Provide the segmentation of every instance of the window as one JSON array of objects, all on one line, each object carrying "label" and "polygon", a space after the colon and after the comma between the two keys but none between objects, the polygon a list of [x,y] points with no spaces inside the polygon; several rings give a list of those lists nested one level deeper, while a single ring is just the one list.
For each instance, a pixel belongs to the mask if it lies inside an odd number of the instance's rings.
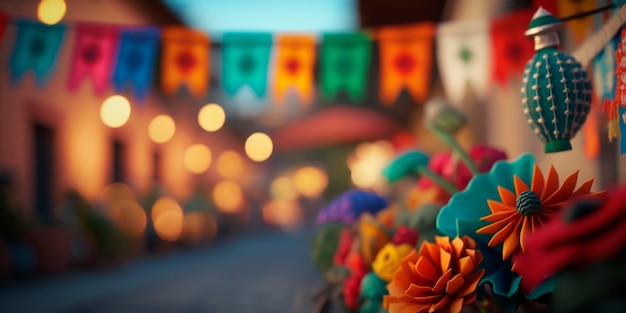
[{"label": "window", "polygon": [[52,218],[54,175],[54,131],[52,128],[36,123],[35,122],[33,131],[34,139],[34,158],[34,175],[35,197],[35,206],[37,214],[41,219],[48,220]]},{"label": "window", "polygon": [[113,153],[112,158],[113,163],[112,170],[113,170],[112,177],[112,182],[124,182],[126,178],[126,170],[125,166],[126,162],[126,148],[124,144],[118,140],[114,140],[112,150]]}]

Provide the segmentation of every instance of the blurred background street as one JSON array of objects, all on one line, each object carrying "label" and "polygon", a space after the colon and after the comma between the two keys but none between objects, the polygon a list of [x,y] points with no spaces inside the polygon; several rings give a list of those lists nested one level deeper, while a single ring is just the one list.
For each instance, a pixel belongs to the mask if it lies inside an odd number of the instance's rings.
[{"label": "blurred background street", "polygon": [[61,276],[26,280],[10,286],[2,285],[0,289],[0,312],[22,312],[26,313],[47,312],[183,312],[187,313],[202,312],[237,312],[241,313],[286,312],[311,312],[312,296],[321,285],[321,277],[311,262],[310,252],[312,231],[308,229],[295,233],[271,232],[247,233],[215,245],[200,249],[178,250],[169,254],[146,256],[125,265],[94,271],[74,271]]}]

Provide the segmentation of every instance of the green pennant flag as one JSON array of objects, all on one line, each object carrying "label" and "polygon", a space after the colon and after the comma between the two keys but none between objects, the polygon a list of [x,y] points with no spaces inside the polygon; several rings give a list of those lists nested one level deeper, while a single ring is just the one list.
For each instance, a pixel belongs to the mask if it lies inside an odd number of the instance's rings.
[{"label": "green pennant flag", "polygon": [[268,66],[272,42],[272,35],[268,33],[226,33],[223,37],[222,72],[223,86],[227,93],[233,95],[244,85],[249,85],[254,92],[261,98],[266,91]]},{"label": "green pennant flag", "polygon": [[352,33],[350,34],[324,34],[321,55],[321,93],[328,100],[334,97],[339,90],[343,89],[354,102],[361,102],[365,96],[365,88],[369,65],[371,50],[371,42],[368,36],[363,33]]}]

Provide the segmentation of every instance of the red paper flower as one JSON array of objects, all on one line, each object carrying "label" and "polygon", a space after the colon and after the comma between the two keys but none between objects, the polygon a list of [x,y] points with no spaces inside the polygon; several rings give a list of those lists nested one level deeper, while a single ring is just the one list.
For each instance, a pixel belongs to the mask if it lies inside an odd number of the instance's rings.
[{"label": "red paper flower", "polygon": [[543,226],[546,222],[563,208],[565,202],[577,196],[584,196],[588,199],[602,196],[602,192],[591,192],[593,179],[587,180],[575,191],[578,175],[578,171],[571,174],[560,185],[558,176],[554,167],[550,167],[546,180],[539,168],[535,163],[532,179],[531,186],[527,186],[525,182],[516,175],[514,177],[515,192],[499,186],[498,191],[502,201],[487,200],[491,214],[480,218],[492,223],[477,230],[477,234],[484,234],[493,235],[488,245],[493,247],[503,243],[502,256],[503,260],[508,259],[520,249],[524,252],[529,250],[526,246],[528,236]]},{"label": "red paper flower", "polygon": [[[429,161],[428,167],[434,172],[440,175],[444,178],[454,183],[459,190],[465,189],[469,182],[473,177],[470,171],[460,158],[455,159],[451,152],[442,152],[434,155]],[[481,173],[488,172],[496,161],[508,159],[506,153],[497,149],[483,145],[474,145],[469,152],[470,157],[474,162]],[[426,177],[422,177],[419,183],[421,188],[426,189],[434,184]]]},{"label": "red paper flower", "polygon": [[404,258],[392,281],[386,286],[390,294],[383,297],[384,306],[390,313],[407,312],[415,313],[428,312],[446,312],[457,313],[476,299],[476,288],[485,270],[475,271],[477,266],[482,260],[482,254],[476,248],[476,242],[467,236],[450,241],[449,237],[441,237],[437,236],[434,243],[424,242],[418,254],[414,251]]},{"label": "red paper flower", "polygon": [[343,229],[340,233],[338,246],[333,258],[333,264],[338,266],[344,264],[349,253],[352,245],[352,237],[351,233],[349,229]]},{"label": "red paper flower", "polygon": [[522,285],[525,289],[530,290],[539,284],[547,277],[563,269],[571,266],[575,267],[592,264],[598,261],[609,259],[624,251],[626,247],[626,203],[623,198],[626,193],[626,184],[609,192],[604,199],[597,199],[593,201],[585,200],[576,201],[569,204],[559,218],[555,218],[542,229],[528,238],[527,243],[527,253],[514,257],[517,264],[518,272],[523,276]]},{"label": "red paper flower", "polygon": [[416,245],[418,238],[418,232],[405,226],[403,225],[399,227],[398,228],[392,239],[393,245],[408,244],[414,246]]},{"label": "red paper flower", "polygon": [[345,306],[351,309],[358,309],[359,305],[358,302],[361,290],[361,282],[364,276],[365,275],[351,275],[346,279],[344,283],[343,294],[344,302]]}]

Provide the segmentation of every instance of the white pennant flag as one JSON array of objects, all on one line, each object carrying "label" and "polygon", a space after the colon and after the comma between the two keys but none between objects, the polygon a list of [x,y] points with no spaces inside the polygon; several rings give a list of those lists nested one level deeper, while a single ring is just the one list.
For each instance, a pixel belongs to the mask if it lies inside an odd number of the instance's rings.
[{"label": "white pennant flag", "polygon": [[459,107],[462,103],[466,92],[466,86],[469,84],[480,99],[486,98],[489,90],[491,68],[489,20],[472,21],[451,22],[440,24],[437,30],[437,58],[440,77],[448,100]]}]

